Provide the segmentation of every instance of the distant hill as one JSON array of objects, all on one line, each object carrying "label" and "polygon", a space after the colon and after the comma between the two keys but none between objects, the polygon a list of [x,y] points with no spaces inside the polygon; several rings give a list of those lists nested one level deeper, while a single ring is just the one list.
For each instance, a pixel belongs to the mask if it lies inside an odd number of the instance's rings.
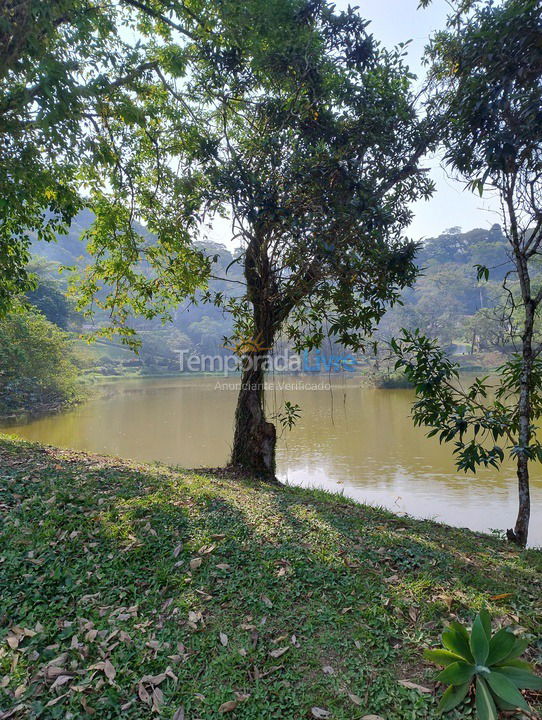
[{"label": "distant hill", "polygon": [[[415,285],[403,293],[403,305],[391,309],[380,324],[380,335],[386,337],[397,334],[401,327],[419,327],[445,344],[460,348],[463,344],[488,350],[503,344],[502,330],[492,315],[493,309],[503,301],[502,279],[512,266],[509,258],[507,240],[498,224],[488,229],[479,228],[464,232],[456,227],[426,241],[418,252],[417,262],[422,271]],[[186,303],[178,307],[171,324],[164,326],[158,321],[133,320],[144,341],[142,356],[149,363],[156,357],[168,358],[172,364],[179,348],[189,348],[193,351],[208,354],[224,352],[224,339],[232,330],[232,318],[211,305],[197,305]],[[68,234],[59,236],[56,243],[34,242],[33,253],[53,262],[68,265],[87,264],[91,259],[79,237],[93,222],[93,215],[85,210],[76,217]],[[209,255],[218,255],[218,261],[213,271],[215,278],[210,281],[211,290],[234,294],[238,286],[228,280],[242,280],[241,266],[234,262],[235,256],[224,245],[208,242],[199,244]],[[475,265],[485,265],[491,270],[489,283],[478,283]],[[138,231],[145,235],[144,228],[138,227]]]}]

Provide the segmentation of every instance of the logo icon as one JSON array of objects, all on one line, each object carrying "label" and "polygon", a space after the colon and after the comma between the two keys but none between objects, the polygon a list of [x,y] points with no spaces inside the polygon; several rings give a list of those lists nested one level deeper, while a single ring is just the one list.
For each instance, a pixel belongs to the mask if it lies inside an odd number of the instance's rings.
[{"label": "logo icon", "polygon": [[249,337],[241,338],[238,342],[231,346],[227,345],[224,345],[225,348],[230,350],[239,357],[247,355],[252,355],[266,352],[270,350],[270,347],[265,347],[261,337],[261,332],[255,337]]}]

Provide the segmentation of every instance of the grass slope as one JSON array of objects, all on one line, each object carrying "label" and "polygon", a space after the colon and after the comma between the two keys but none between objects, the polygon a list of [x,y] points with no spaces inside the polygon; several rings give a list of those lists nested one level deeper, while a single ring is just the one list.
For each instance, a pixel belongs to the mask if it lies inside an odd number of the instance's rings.
[{"label": "grass slope", "polygon": [[[421,660],[422,647],[435,644],[444,625],[454,617],[469,621],[475,610],[486,605],[499,623],[519,626],[532,638],[530,660],[541,661],[540,629],[542,552],[518,552],[496,539],[433,523],[403,518],[319,492],[276,488],[237,479],[212,476],[50,448],[2,437],[0,441],[0,584],[0,718],[118,718],[140,720],[153,717],[212,720],[216,718],[292,720],[315,717],[349,720],[377,715],[388,720],[434,718],[439,689],[432,684],[433,670]],[[473,708],[469,705],[449,717],[470,717]],[[530,703],[540,708],[539,698],[531,692]],[[400,683],[405,680],[429,691]]]}]

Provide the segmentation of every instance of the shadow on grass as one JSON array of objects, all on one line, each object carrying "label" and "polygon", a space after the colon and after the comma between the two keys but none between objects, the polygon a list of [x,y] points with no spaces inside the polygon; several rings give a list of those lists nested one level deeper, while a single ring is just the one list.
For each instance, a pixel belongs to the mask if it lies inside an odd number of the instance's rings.
[{"label": "shadow on grass", "polygon": [[[400,686],[398,678],[432,684],[426,667],[420,664],[421,644],[434,642],[451,612],[468,618],[473,607],[486,603],[498,607],[490,596],[505,589],[512,594],[498,606],[503,616],[521,610],[521,621],[528,629],[535,627],[536,555],[512,553],[498,542],[429,523],[422,523],[317,493],[172,470],[162,466],[146,466],[20,443],[1,442],[0,449],[4,522],[0,536],[2,564],[0,623],[4,651],[0,659],[0,673],[11,676],[0,705],[5,710],[23,705],[12,717],[39,718],[152,718],[154,703],[168,719],[183,705],[187,720],[222,718],[222,703],[237,703],[231,716],[250,720],[311,717],[311,707],[324,708],[338,720],[379,713],[389,720],[436,718],[434,696]],[[60,668],[67,680],[54,686],[59,673],[49,668]],[[105,674],[105,659],[116,673]]]}]

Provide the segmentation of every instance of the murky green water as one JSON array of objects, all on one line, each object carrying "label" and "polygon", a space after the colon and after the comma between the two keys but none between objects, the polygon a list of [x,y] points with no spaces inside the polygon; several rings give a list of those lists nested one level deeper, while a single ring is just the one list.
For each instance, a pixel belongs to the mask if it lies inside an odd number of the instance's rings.
[{"label": "murky green water", "polygon": [[[302,417],[295,428],[281,437],[278,450],[278,475],[284,481],[300,485],[323,487],[401,512],[480,530],[501,529],[512,526],[516,513],[516,483],[513,465],[509,465],[500,472],[485,469],[474,476],[456,472],[450,448],[426,437],[423,429],[413,427],[409,414],[412,393],[407,390],[380,390],[360,387],[357,378],[306,376],[302,378],[276,378],[268,393],[269,412],[273,413],[287,399],[302,406]],[[232,437],[232,425],[236,396],[235,379],[188,377],[167,379],[144,379],[120,381],[107,388],[106,393],[67,413],[44,418],[8,430],[28,439],[66,447],[106,453],[146,461],[158,460],[187,467],[216,466],[226,463]],[[533,479],[533,511],[530,544],[542,545],[542,469],[536,468]]]}]

